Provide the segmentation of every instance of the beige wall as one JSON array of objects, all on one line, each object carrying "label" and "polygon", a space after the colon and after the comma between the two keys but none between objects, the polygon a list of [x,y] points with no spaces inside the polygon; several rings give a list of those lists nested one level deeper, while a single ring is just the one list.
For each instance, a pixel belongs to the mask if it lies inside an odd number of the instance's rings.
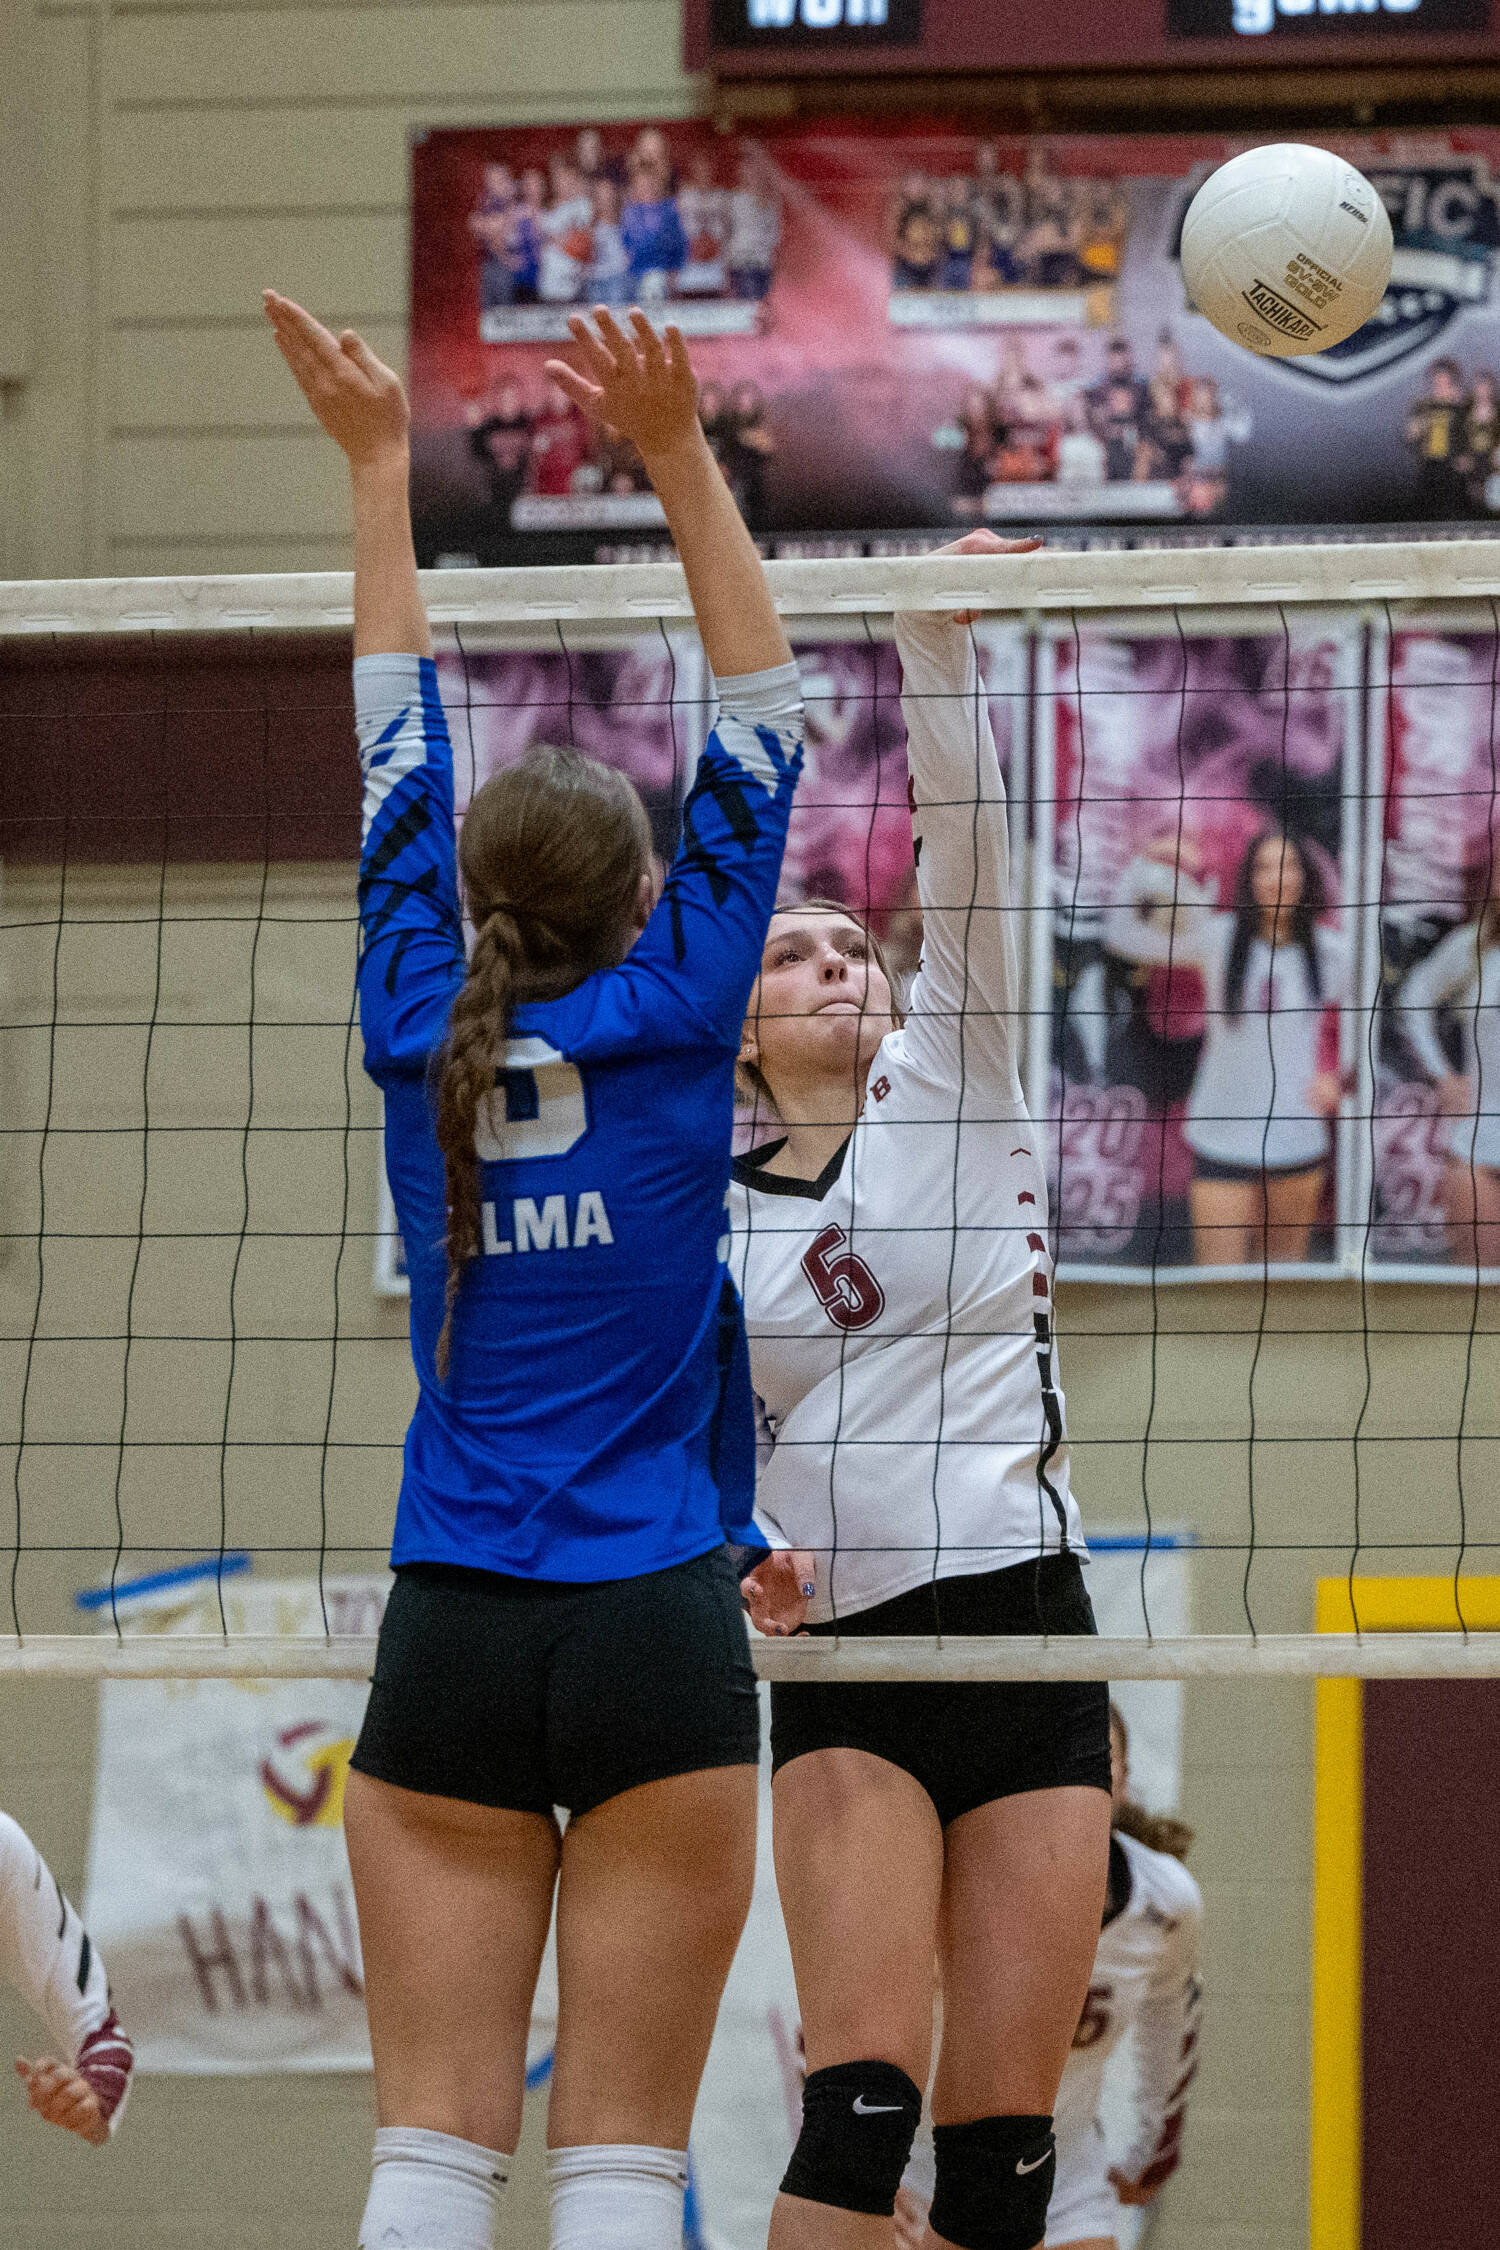
[{"label": "beige wall", "polygon": [[[0,387],[0,571],[29,575],[330,567],[347,561],[340,479],[262,334],[255,293],[274,280],[400,359],[405,345],[407,134],[423,124],[691,112],[703,95],[677,68],[675,0],[495,0],[482,6],[93,5],[39,5],[32,44],[37,271],[28,380]],[[1208,1899],[1210,2020],[1201,2093],[1158,2250],[1301,2250],[1305,2200],[1311,1697],[1306,1689],[1235,1686],[1189,1691],[1184,1796]],[[148,2082],[118,2148],[98,2159],[35,2128],[0,2089],[0,2250],[308,2250],[352,2242],[371,2124],[366,2081]],[[1341,1562],[1352,1526],[1352,1434],[1366,1382],[1355,1290],[1278,1288],[1257,1375],[1257,1617],[1267,1627],[1307,1627],[1315,1575]],[[1158,1389],[1151,1481],[1157,1513],[1227,1545],[1195,1564],[1198,1624],[1238,1627],[1256,1292],[1224,1287],[1161,1296]],[[107,1442],[88,1456],[37,1453],[23,1485],[29,1541],[96,1545],[113,1539],[114,1461],[131,1245],[57,1245],[50,1254],[30,1434],[89,1433]],[[1456,1295],[1384,1290],[1371,1299],[1376,1326],[1363,1494],[1367,1537],[1387,1540],[1454,1521],[1452,1444],[1431,1456],[1387,1436],[1455,1428],[1467,1308]],[[1070,1289],[1061,1307],[1081,1491],[1094,1521],[1139,1521],[1140,1447],[1151,1377],[1150,1306],[1138,1292]],[[135,1325],[194,1340],[137,1347],[133,1430],[212,1436],[224,1394],[228,1271],[224,1244],[175,1244],[142,1262]],[[327,1387],[327,1348],[256,1343],[240,1352],[235,1434],[291,1430],[303,1448],[275,1465],[236,1451],[228,1483],[230,1540],[307,1540]],[[69,1885],[81,1885],[92,1746],[89,1691],[0,1690],[0,1797],[43,1841]],[[349,997],[348,873],[278,875],[272,897],[316,916],[294,941],[273,930],[258,965],[261,1012],[340,1017]],[[397,1316],[371,1298],[362,1248],[343,1273],[338,1435],[398,1438],[411,1385]],[[140,912],[142,885],[114,875],[75,892],[63,991],[96,1020],[138,1019],[152,953],[151,918],[107,936],[83,926],[90,911]],[[121,1490],[134,1534],[176,1546],[218,1538],[217,1449],[129,1456]],[[48,1175],[52,1227],[135,1224],[141,1142],[129,1135],[54,1141]],[[235,1308],[244,1329],[325,1333],[333,1301],[333,1247],[250,1248]],[[243,1036],[200,1029],[158,1042],[152,1086],[157,1123],[234,1115],[246,1082]],[[249,926],[174,930],[164,963],[168,1010],[190,1023],[244,1016]],[[82,1125],[138,1122],[144,1033],[121,1027],[63,1047],[57,1112]],[[151,1227],[239,1214],[238,1145],[186,1134],[153,1145]],[[338,1228],[343,1218],[340,1136],[304,1141],[256,1140],[255,1207]],[[312,1105],[341,1121],[340,1035],[269,1033],[257,1051],[257,1122]],[[38,1281],[34,1254],[15,1246],[0,1265],[0,1494],[8,1497],[22,1362]],[[393,1454],[339,1453],[329,1483],[334,1543],[379,1543],[391,1518]],[[38,1034],[0,1040],[0,1098],[12,1121],[36,1115],[46,1056]],[[30,1616],[57,1624],[84,1562],[34,1553],[22,1577]],[[31,1144],[4,1142],[0,1170],[8,1226],[35,1223]],[[40,935],[9,946],[11,991],[46,997],[50,955]],[[1471,1533],[1495,1536],[1494,1473],[1487,1452],[1471,1460]],[[510,2241],[542,2241],[534,2163],[511,2207]],[[369,1139],[356,1135],[351,1225],[366,1225],[375,1193]],[[246,901],[211,874],[174,877],[174,903]],[[11,881],[6,904],[49,905],[48,876]],[[1474,1398],[1494,1396],[1493,1341],[1476,1362]],[[25,2047],[15,2005],[0,1994],[0,2034]],[[355,1071],[355,1124],[371,1122],[370,1096]]]},{"label": "beige wall", "polygon": [[[347,561],[340,475],[270,347],[258,309],[267,282],[302,297],[331,320],[357,322],[377,350],[403,360],[407,307],[408,137],[426,125],[692,113],[703,91],[680,71],[676,0],[489,0],[489,5],[239,5],[237,0],[131,0],[123,6],[36,0],[32,55],[39,100],[34,158],[39,264],[31,377],[19,395],[19,429],[0,422],[0,571],[20,577],[337,567]],[[6,141],[7,180],[18,149]],[[30,0],[2,0],[19,15]]]}]

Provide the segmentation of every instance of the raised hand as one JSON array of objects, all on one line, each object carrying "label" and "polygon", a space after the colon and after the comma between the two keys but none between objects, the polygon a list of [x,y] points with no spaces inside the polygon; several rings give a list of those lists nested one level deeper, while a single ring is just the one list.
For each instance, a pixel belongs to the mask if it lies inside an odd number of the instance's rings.
[{"label": "raised hand", "polygon": [[353,469],[406,459],[410,413],[400,377],[379,359],[353,329],[345,329],[337,338],[300,305],[269,288],[262,294],[275,341],[321,425],[345,452]]},{"label": "raised hand", "polygon": [[669,325],[662,338],[638,308],[628,314],[632,333],[627,335],[606,307],[595,307],[591,320],[575,313],[569,321],[578,361],[548,360],[545,370],[593,421],[635,445],[647,463],[700,435],[696,385],[681,332]]},{"label": "raised hand", "polygon": [[18,2058],[14,2067],[26,2086],[31,2108],[47,2122],[76,2134],[91,2145],[103,2145],[109,2140],[109,2128],[95,2092],[76,2069],[59,2061],[43,2059],[33,2062]]},{"label": "raised hand", "polygon": [[[1041,538],[1006,539],[987,529],[977,529],[935,551],[944,555],[1025,554],[1039,550],[1043,545]],[[956,614],[953,621],[961,625],[967,625],[977,621],[984,613],[980,610],[967,610]]]},{"label": "raised hand", "polygon": [[809,1600],[815,1590],[814,1559],[809,1552],[777,1550],[741,1581],[741,1591],[752,1623],[758,1632],[779,1637],[795,1633],[803,1625]]}]

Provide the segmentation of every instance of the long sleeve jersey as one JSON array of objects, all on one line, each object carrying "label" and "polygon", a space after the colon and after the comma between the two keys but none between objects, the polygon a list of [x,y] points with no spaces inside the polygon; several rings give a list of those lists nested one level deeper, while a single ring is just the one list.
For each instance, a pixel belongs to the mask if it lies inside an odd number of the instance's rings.
[{"label": "long sleeve jersey", "polygon": [[817,1181],[797,1181],[763,1170],[776,1144],[735,1162],[733,1267],[746,1305],[753,1380],[775,1445],[762,1473],[756,1512],[767,1542],[818,1554],[813,1621],[859,1612],[932,1579],[1000,1569],[1083,1539],[1070,1473],[1053,1338],[1045,1171],[1017,1071],[1023,1007],[1014,939],[1005,794],[971,634],[937,615],[897,618],[924,949],[905,1026],[886,1037],[871,1064],[863,1107],[850,1138]]},{"label": "long sleeve jersey", "polygon": [[1198,1956],[1203,1902],[1197,1883],[1181,1862],[1116,1830],[1111,1839],[1111,1894],[1115,1910],[1103,1926],[1083,2012],[1055,2105],[1059,2176],[1074,2161],[1089,2162],[1090,2139],[1099,2110],[1106,2067],[1129,2031],[1134,2033],[1135,2128],[1130,2145],[1116,2161],[1126,2179],[1155,2189],[1179,2164],[1188,2095],[1197,2071],[1201,2008]]},{"label": "long sleeve jersey", "polygon": [[685,806],[682,843],[651,922],[627,958],[559,999],[516,1007],[479,1140],[483,1250],[466,1271],[455,1312],[449,1376],[440,1381],[434,1359],[445,1294],[445,1172],[434,1129],[435,1074],[466,963],[455,863],[452,755],[432,662],[388,654],[355,660],[356,701],[364,787],[359,993],[366,1066],[385,1094],[387,1171],[411,1274],[411,1344],[420,1392],[406,1439],[392,1562],[441,1561],[551,1581],[603,1581],[670,1567],[752,1532],[754,1432],[741,1307],[728,1273],[726,1220],[735,1056],[775,894],[800,754],[800,692],[794,666],[721,685],[722,707]]},{"label": "long sleeve jersey", "polygon": [[1477,1111],[1448,1118],[1444,1127],[1448,1153],[1461,1162],[1500,1168],[1500,947],[1483,939],[1480,923],[1470,921],[1453,928],[1408,974],[1398,994],[1399,1021],[1424,1068],[1435,1081],[1447,1076],[1452,1067],[1438,1030],[1437,1009],[1447,1007],[1458,1021],[1463,1043],[1463,1067],[1475,1095]]},{"label": "long sleeve jersey", "polygon": [[49,2030],[61,2053],[91,2085],[112,2133],[123,2115],[133,2060],[133,2049],[114,2015],[106,1969],[78,1915],[35,1846],[15,1821],[0,1811],[0,1976],[12,1985]]}]

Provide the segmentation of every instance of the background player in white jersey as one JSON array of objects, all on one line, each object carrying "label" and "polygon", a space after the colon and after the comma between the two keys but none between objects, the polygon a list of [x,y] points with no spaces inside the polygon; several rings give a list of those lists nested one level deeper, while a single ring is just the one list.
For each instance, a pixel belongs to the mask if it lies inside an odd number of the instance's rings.
[{"label": "background player in white jersey", "polygon": [[[1197,1964],[1202,1915],[1202,1893],[1182,1863],[1192,1832],[1172,1817],[1149,1813],[1129,1799],[1128,1732],[1118,1709],[1110,1708],[1113,1813],[1108,1900],[1088,1992],[1058,2094],[1056,2114],[1057,2173],[1046,2225],[1046,2250],[1117,2250],[1121,2240],[1120,2207],[1151,2204],[1179,2164],[1188,2095],[1197,2072],[1201,1998]],[[1133,2128],[1128,2147],[1111,2160],[1101,2112],[1106,2070],[1132,2031]],[[930,2134],[919,2138],[897,2208],[899,2250],[920,2250],[932,2182]]]},{"label": "background player in white jersey", "polygon": [[1182,865],[1142,854],[1126,871],[1122,900],[1108,916],[1106,942],[1111,950],[1136,961],[1200,969],[1205,985],[1205,1028],[1201,1056],[1188,1100],[1184,1137],[1195,1158],[1190,1200],[1196,1263],[1215,1264],[1304,1260],[1322,1195],[1342,1093],[1336,1008],[1346,989],[1347,952],[1342,932],[1322,919],[1328,903],[1317,859],[1308,846],[1274,828],[1252,838],[1239,865],[1232,903],[1222,910]]},{"label": "background player in white jersey", "polygon": [[296,304],[267,292],[274,337],[316,415],[349,458],[355,531],[354,686],[363,782],[358,994],[366,1066],[384,1095],[385,1161],[411,1276],[411,1347],[418,1394],[404,1449],[390,1594],[343,1810],[360,1924],[380,2125],[360,2241],[366,2250],[488,2250],[520,2123],[528,2022],[555,1901],[560,2010],[548,2120],[553,2250],[681,2250],[691,2110],[753,1882],[759,1708],[728,1537],[749,1533],[756,1440],[741,1308],[725,1267],[736,1048],[774,900],[799,762],[799,684],[756,552],[705,440],[681,335],[597,313],[571,323],[579,365],[549,368],[576,406],[640,448],[675,536],[721,705],[683,810],[682,842],[656,904],[646,810],[625,777],[571,749],[539,746],[474,792],[456,840],[452,756],[410,533],[407,406],[399,380],[351,331],[336,339]]},{"label": "background player in white jersey", "polygon": [[[775,1444],[757,1487],[757,1519],[773,1552],[745,1581],[753,1619],[768,1629],[825,1632],[1092,1632],[1054,1356],[1045,1174],[1015,1063],[1022,1010],[1013,933],[1005,795],[969,620],[906,614],[896,619],[925,948],[903,1027],[876,949],[853,916],[820,906],[780,910],[771,924],[742,1045],[743,1072],[779,1120],[779,1136],[734,1164],[732,1262],[746,1302],[752,1375]],[[777,1880],[798,1983],[808,2066],[802,2129],[771,2220],[771,2250],[860,2250],[885,2244],[933,2050],[933,1962],[940,1958],[946,2010],[934,2092],[938,2180],[932,2239],[968,2250],[1032,2250],[1040,2241],[1053,2164],[1050,2112],[1087,1983],[1104,1899],[1109,1815],[1107,1696],[1101,1684],[776,1686],[771,1699]],[[956,552],[1025,551],[976,531]]]},{"label": "background player in white jersey", "polygon": [[68,2060],[16,2060],[31,2106],[44,2120],[70,2131],[92,2145],[104,2145],[119,2125],[129,2087],[134,2051],[113,2010],[105,1968],[77,1914],[34,1845],[15,1821],[0,1811],[0,1977],[11,1984],[45,2024]]},{"label": "background player in white jersey", "polygon": [[[1477,918],[1454,927],[1407,975],[1397,999],[1398,1020],[1417,1057],[1434,1082],[1445,1119],[1444,1138],[1447,1155],[1443,1187],[1453,1256],[1490,1267],[1500,1262],[1500,901],[1492,896]],[[1443,1039],[1438,1010],[1450,1012],[1462,1040],[1462,1066],[1457,1070]]]}]

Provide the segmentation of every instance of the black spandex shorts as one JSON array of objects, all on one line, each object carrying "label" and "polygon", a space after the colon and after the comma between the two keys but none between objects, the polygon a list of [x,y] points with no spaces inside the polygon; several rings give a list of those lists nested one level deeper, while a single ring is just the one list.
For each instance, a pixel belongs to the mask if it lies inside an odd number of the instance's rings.
[{"label": "black spandex shorts", "polygon": [[407,1789],[549,1816],[556,1806],[578,1815],[633,1787],[678,1774],[759,1761],[759,1706],[735,1571],[727,1550],[720,1549],[673,1568],[618,1581],[578,1584],[524,1580],[476,1569],[422,1563],[400,1566],[382,1625],[368,1706],[352,1764],[357,1771]]},{"label": "black spandex shorts", "polygon": [[1263,1182],[1300,1177],[1322,1169],[1328,1159],[1324,1156],[1290,1165],[1235,1164],[1205,1157],[1194,1152],[1193,1175],[1196,1180],[1256,1185]]},{"label": "black spandex shorts", "polygon": [[[982,1804],[1028,1791],[1071,1785],[1110,1788],[1109,1694],[1104,1682],[774,1684],[771,1693],[773,1772],[809,1751],[832,1747],[860,1748],[903,1768],[926,1789],[944,1826]],[[968,1635],[1046,1633],[1092,1635],[1096,1629],[1078,1558],[1061,1553],[992,1573],[943,1579],[811,1632],[822,1635],[934,1634]]]}]

